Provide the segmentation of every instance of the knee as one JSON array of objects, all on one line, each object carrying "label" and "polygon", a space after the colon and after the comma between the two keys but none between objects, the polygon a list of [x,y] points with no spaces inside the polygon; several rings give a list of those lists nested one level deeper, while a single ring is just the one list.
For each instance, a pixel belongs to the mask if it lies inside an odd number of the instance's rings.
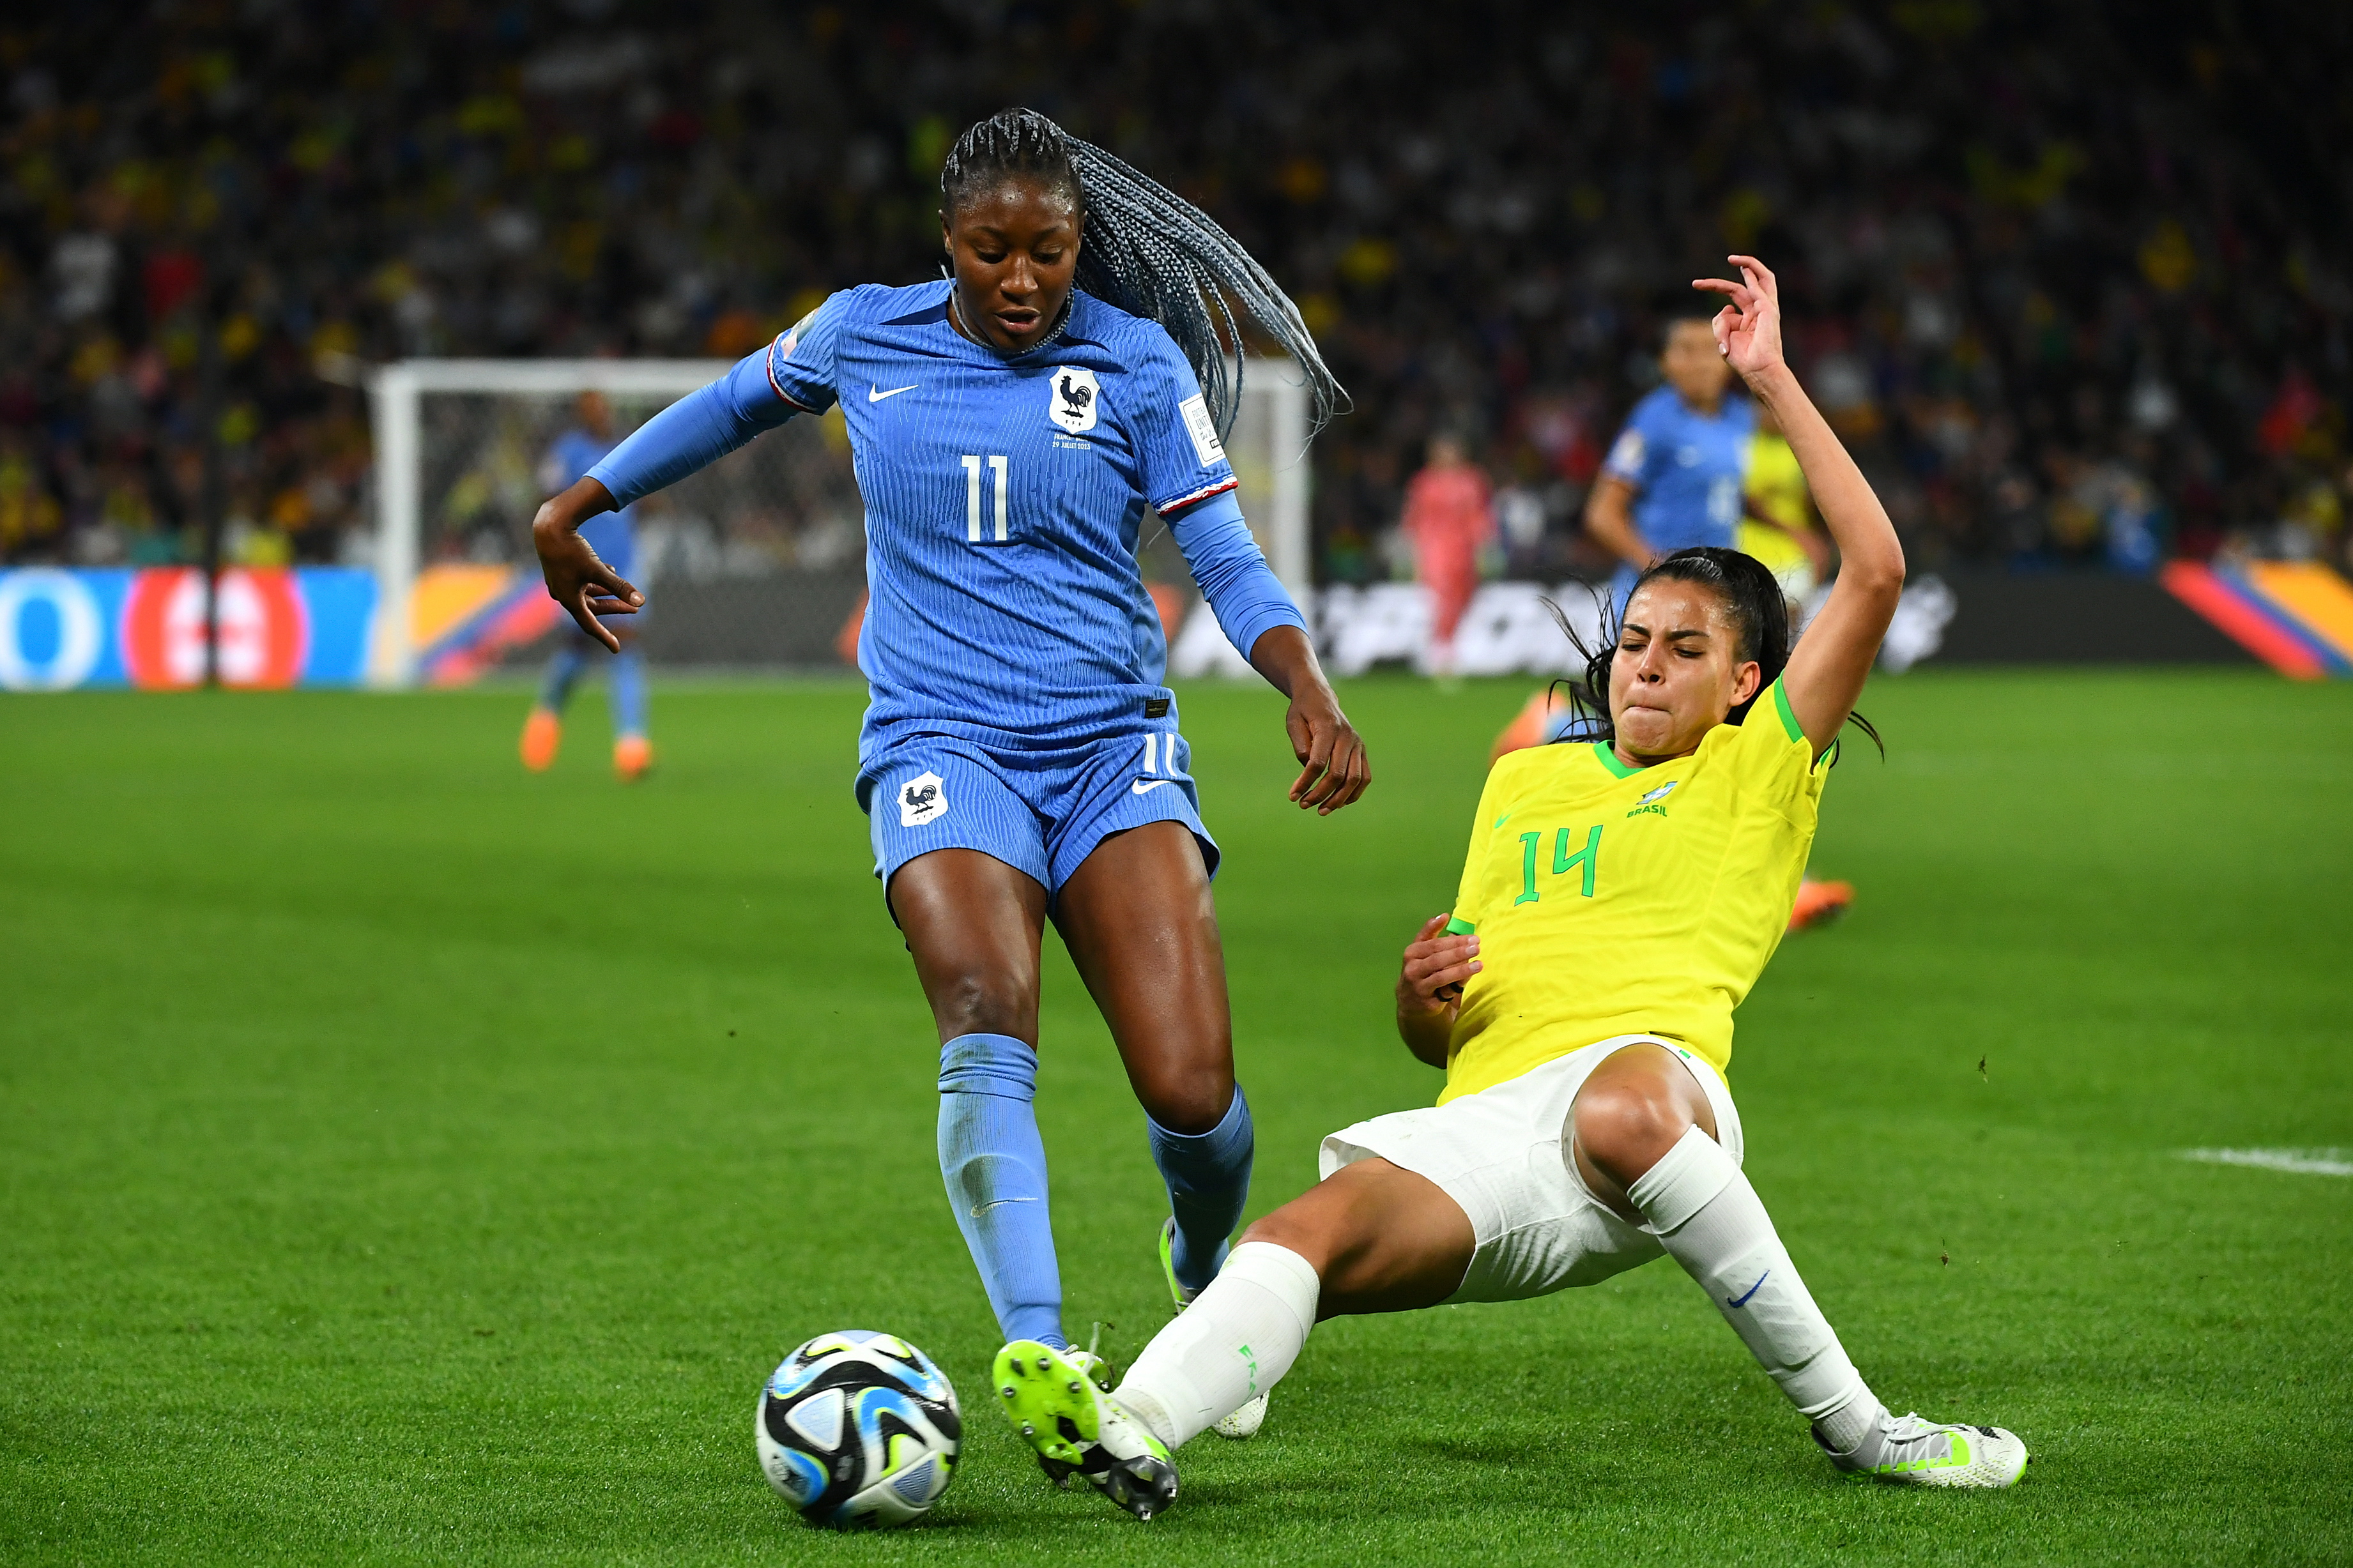
[{"label": "knee", "polygon": [[1620,1186],[1629,1186],[1650,1170],[1694,1124],[1686,1106],[1662,1084],[1623,1078],[1588,1085],[1577,1097],[1573,1115],[1577,1142],[1588,1160]]},{"label": "knee", "polygon": [[1197,1136],[1212,1131],[1223,1121],[1233,1102],[1236,1085],[1229,1064],[1170,1068],[1139,1076],[1134,1085],[1141,1104],[1155,1122],[1170,1132]]},{"label": "knee", "polygon": [[1317,1225],[1296,1200],[1246,1226],[1237,1244],[1264,1243],[1281,1247],[1307,1259],[1321,1276],[1329,1262],[1325,1227]]},{"label": "knee", "polygon": [[936,1023],[944,1040],[976,1033],[999,1034],[1033,1041],[1038,1028],[1035,979],[997,970],[975,967],[958,972],[934,989],[932,999]]}]

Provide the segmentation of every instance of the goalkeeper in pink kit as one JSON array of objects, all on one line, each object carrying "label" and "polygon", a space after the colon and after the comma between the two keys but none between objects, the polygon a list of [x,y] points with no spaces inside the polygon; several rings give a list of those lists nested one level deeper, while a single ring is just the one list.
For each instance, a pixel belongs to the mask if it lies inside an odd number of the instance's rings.
[{"label": "goalkeeper in pink kit", "polygon": [[1482,471],[1468,461],[1461,440],[1442,434],[1430,442],[1428,465],[1409,483],[1401,525],[1414,550],[1417,578],[1432,595],[1430,662],[1434,674],[1451,675],[1454,668],[1453,640],[1459,623],[1478,585],[1478,554],[1495,534],[1489,484]]}]

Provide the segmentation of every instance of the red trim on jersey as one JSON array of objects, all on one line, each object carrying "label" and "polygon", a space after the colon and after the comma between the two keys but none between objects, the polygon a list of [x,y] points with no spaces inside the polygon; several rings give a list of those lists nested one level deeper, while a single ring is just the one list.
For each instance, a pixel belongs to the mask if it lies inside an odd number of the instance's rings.
[{"label": "red trim on jersey", "polygon": [[1155,510],[1163,516],[1170,512],[1238,488],[1239,479],[1229,479],[1156,506]]},{"label": "red trim on jersey", "polygon": [[818,412],[801,403],[785,391],[775,375],[775,367],[777,347],[783,346],[787,358],[797,343],[797,326],[770,345],[770,349],[764,357],[764,371],[778,398],[802,413],[815,416]]}]

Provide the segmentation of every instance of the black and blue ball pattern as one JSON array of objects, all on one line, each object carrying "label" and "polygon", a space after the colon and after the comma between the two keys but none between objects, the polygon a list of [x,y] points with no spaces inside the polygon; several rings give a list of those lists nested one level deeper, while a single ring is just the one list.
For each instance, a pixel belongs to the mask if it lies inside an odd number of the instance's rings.
[{"label": "black and blue ball pattern", "polygon": [[795,1350],[773,1373],[763,1391],[754,1427],[761,1466],[772,1486],[810,1522],[839,1529],[906,1523],[930,1510],[952,1481],[961,1439],[960,1410],[949,1379],[925,1353],[895,1335],[868,1331],[843,1331],[815,1337]]}]

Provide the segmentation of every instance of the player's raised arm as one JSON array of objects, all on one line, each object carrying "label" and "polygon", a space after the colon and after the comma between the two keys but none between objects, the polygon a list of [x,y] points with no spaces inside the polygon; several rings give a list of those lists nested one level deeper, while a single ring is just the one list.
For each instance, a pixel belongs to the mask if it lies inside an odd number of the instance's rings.
[{"label": "player's raised arm", "polygon": [[623,441],[583,478],[542,505],[533,521],[533,539],[549,593],[587,634],[617,653],[620,641],[597,617],[633,614],[645,604],[645,596],[603,562],[577,531],[585,520],[627,505],[706,466],[805,409],[785,398],[772,377],[769,357],[782,344],[767,346],[743,359],[728,374],[662,409]]},{"label": "player's raised arm", "polygon": [[1694,287],[1729,299],[1712,324],[1719,349],[1761,405],[1778,420],[1799,463],[1822,519],[1841,556],[1841,566],[1830,596],[1792,652],[1781,679],[1792,711],[1818,755],[1827,748],[1852,710],[1894,615],[1905,579],[1905,557],[1892,524],[1870,484],[1789,370],[1783,356],[1777,279],[1754,257],[1729,256],[1742,280],[1696,279]]}]

